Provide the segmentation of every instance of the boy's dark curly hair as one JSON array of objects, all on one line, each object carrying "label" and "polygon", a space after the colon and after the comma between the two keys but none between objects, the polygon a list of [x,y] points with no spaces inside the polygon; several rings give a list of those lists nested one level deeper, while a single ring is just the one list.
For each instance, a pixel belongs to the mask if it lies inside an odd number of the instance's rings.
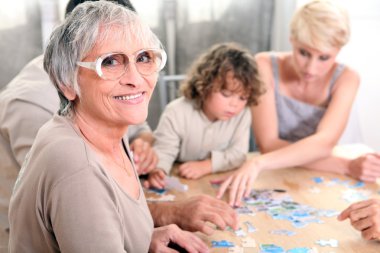
[{"label": "boy's dark curly hair", "polygon": [[194,62],[187,75],[187,79],[181,84],[181,93],[187,98],[194,101],[195,104],[198,109],[202,108],[203,103],[210,93],[226,89],[226,76],[228,71],[232,71],[235,78],[239,80],[242,83],[243,87],[237,87],[238,90],[242,89],[248,98],[247,105],[257,105],[259,96],[265,92],[264,86],[260,80],[254,57],[250,52],[244,49],[240,45],[233,43],[225,43],[221,44],[216,44],[203,54]]}]

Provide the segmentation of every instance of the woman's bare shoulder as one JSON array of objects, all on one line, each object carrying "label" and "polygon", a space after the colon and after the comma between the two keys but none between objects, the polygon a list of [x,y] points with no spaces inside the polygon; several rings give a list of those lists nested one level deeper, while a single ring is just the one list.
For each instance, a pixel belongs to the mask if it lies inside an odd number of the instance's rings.
[{"label": "woman's bare shoulder", "polygon": [[344,65],[344,69],[342,73],[338,79],[337,81],[339,82],[343,81],[342,82],[346,83],[349,82],[358,85],[360,84],[360,76],[358,72],[353,68],[347,65]]}]

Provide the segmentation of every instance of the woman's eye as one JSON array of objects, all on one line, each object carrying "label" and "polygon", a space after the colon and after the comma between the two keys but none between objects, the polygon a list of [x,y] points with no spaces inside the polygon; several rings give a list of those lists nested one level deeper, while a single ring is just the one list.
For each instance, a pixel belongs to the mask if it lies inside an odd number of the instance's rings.
[{"label": "woman's eye", "polygon": [[330,56],[326,55],[323,55],[318,58],[322,61],[326,61],[330,59]]},{"label": "woman's eye", "polygon": [[105,58],[102,62],[102,66],[106,67],[110,67],[119,65],[121,64],[122,66],[123,62],[123,57],[118,55],[111,55],[113,56],[109,56]]},{"label": "woman's eye", "polygon": [[240,100],[245,101],[249,100],[247,99],[249,98],[245,96],[241,96],[240,99]]},{"label": "woman's eye", "polygon": [[103,66],[111,66],[117,64],[117,63],[114,59],[110,58],[106,58],[102,63]]},{"label": "woman's eye", "polygon": [[302,56],[307,56],[305,57],[309,56],[309,54],[306,50],[302,49],[300,49],[299,52]]},{"label": "woman's eye", "polygon": [[145,52],[140,54],[139,54],[136,60],[138,62],[147,63],[151,61],[152,57],[149,53]]}]

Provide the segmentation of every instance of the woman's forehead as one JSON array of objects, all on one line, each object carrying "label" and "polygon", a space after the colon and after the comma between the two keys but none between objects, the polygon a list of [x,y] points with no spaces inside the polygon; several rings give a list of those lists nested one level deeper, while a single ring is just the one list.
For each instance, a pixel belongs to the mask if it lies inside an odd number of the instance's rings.
[{"label": "woman's forehead", "polygon": [[137,36],[128,29],[124,29],[121,27],[113,27],[109,29],[103,29],[105,28],[99,30],[99,34],[97,38],[94,46],[91,50],[88,55],[99,55],[112,52],[116,52],[133,53],[141,49],[146,48],[151,48],[155,46],[151,44],[153,43],[148,43],[148,40],[144,40],[141,36]]},{"label": "woman's forehead", "polygon": [[316,48],[303,42],[297,40],[295,43],[296,47],[304,49],[312,53],[324,55],[328,55],[335,54],[335,53],[340,50],[338,48],[330,47],[320,48]]}]

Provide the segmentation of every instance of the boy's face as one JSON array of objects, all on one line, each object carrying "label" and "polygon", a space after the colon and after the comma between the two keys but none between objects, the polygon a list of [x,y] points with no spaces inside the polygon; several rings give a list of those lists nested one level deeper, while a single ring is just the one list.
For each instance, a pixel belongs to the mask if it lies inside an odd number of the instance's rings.
[{"label": "boy's face", "polygon": [[237,115],[244,109],[247,104],[248,97],[242,88],[241,82],[235,78],[233,72],[229,71],[226,76],[226,88],[218,91],[213,91],[206,99],[203,104],[202,109],[203,111],[210,121],[224,120],[228,120]]}]

